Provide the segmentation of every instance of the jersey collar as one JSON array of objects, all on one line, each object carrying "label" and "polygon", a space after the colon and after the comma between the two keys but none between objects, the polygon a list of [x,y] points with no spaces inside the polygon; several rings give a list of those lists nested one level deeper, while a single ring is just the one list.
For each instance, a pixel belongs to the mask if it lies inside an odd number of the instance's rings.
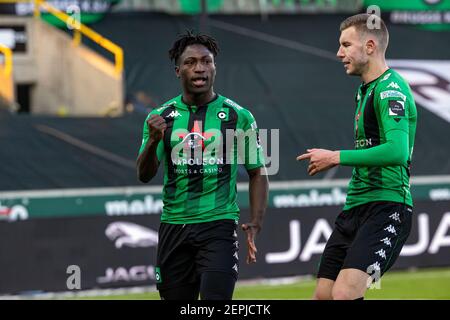
[{"label": "jersey collar", "polygon": [[389,72],[392,70],[389,68],[378,77],[371,81],[367,83],[361,83],[361,88],[366,88],[366,89],[370,86],[377,83],[377,82]]},{"label": "jersey collar", "polygon": [[393,71],[389,68],[378,77],[371,81],[367,83],[361,83],[359,89],[359,91],[363,94],[365,94],[369,88],[374,87],[387,73]]},{"label": "jersey collar", "polygon": [[210,102],[205,105],[201,106],[191,106],[187,105],[183,100],[182,95],[181,93],[178,97],[176,106],[184,110],[188,110],[195,109],[195,107],[214,107],[219,104],[223,99],[223,97],[219,94],[216,93],[216,96]]}]

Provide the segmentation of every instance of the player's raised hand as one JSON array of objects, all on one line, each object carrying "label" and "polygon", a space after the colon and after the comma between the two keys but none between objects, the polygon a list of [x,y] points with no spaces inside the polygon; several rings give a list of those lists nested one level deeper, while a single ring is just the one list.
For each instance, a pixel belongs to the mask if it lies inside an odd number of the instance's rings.
[{"label": "player's raised hand", "polygon": [[164,132],[167,128],[167,124],[164,118],[159,115],[151,115],[149,119],[148,118],[147,123],[149,130],[150,134],[150,138],[155,141],[159,141],[163,138],[164,134]]}]

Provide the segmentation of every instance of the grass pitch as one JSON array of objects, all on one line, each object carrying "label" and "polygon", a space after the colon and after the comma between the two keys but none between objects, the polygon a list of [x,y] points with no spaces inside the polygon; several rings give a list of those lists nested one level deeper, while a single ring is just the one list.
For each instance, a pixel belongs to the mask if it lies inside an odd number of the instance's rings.
[{"label": "grass pitch", "polygon": [[[417,271],[395,271],[389,272],[381,278],[380,289],[368,289],[365,299],[396,299],[400,300],[405,299],[441,299],[450,300],[450,268],[443,269],[429,269]],[[284,300],[299,299],[310,299],[313,293],[315,282],[314,278],[306,280],[298,280],[294,282],[285,284],[270,284],[278,281],[272,281],[262,280],[260,284],[247,284],[243,281],[237,283],[233,299],[236,300],[256,300],[260,299],[267,300],[280,299]],[[159,300],[159,295],[157,291],[137,294],[119,295],[80,297],[77,299],[105,299],[112,300],[114,299],[127,300],[131,299],[136,300],[140,299]]]}]

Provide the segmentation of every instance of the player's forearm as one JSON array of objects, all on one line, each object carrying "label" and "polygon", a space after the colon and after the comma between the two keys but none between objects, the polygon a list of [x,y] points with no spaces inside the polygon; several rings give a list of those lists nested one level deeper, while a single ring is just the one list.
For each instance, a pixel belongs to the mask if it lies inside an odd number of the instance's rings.
[{"label": "player's forearm", "polygon": [[251,218],[251,223],[255,225],[258,231],[261,229],[264,215],[266,210],[268,198],[268,178],[266,174],[262,174],[264,168],[260,168],[249,171],[250,178],[249,187],[250,206]]},{"label": "player's forearm", "polygon": [[138,177],[140,181],[146,183],[150,181],[156,174],[159,166],[159,162],[157,156],[157,149],[159,141],[155,141],[150,139],[147,144],[143,151],[139,156],[137,160],[137,165]]},{"label": "player's forearm", "polygon": [[406,132],[399,130],[392,130],[387,133],[386,136],[387,141],[381,145],[367,149],[361,150],[340,150],[340,165],[355,166],[363,166],[372,167],[400,165],[405,165],[408,158],[408,137]]}]

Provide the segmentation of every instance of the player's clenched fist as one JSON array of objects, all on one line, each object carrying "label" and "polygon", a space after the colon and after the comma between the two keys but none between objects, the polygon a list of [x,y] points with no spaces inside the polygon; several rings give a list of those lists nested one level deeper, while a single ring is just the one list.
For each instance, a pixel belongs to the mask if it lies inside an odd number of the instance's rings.
[{"label": "player's clenched fist", "polygon": [[150,138],[155,141],[159,141],[163,138],[165,129],[167,128],[167,125],[165,119],[159,115],[151,115],[149,119],[148,118],[147,123],[149,130],[150,134]]}]

